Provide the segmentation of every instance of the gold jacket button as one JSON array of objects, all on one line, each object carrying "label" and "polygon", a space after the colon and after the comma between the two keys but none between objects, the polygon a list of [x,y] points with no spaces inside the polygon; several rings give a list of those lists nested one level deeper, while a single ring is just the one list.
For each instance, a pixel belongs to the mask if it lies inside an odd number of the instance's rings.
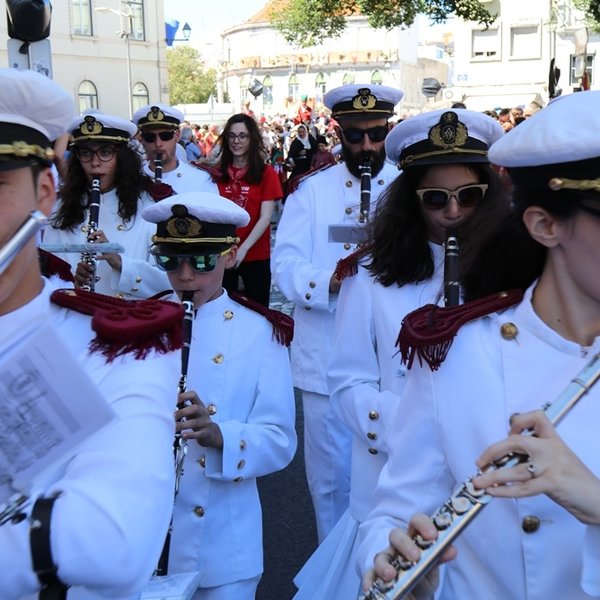
[{"label": "gold jacket button", "polygon": [[500,329],[501,336],[508,341],[512,340],[516,338],[518,333],[518,328],[514,323],[508,322],[502,325]]},{"label": "gold jacket button", "polygon": [[224,361],[224,357],[223,355],[219,353],[212,358],[213,362],[217,364],[222,364]]},{"label": "gold jacket button", "polygon": [[207,411],[210,416],[211,416],[215,415],[217,411],[217,407],[213,404],[209,404],[207,407]]},{"label": "gold jacket button", "polygon": [[226,310],[223,315],[225,320],[229,320],[233,319],[234,315],[234,313],[230,310]]},{"label": "gold jacket button", "polygon": [[311,295],[310,293],[306,293],[305,295],[305,299],[308,300],[310,300],[312,296]]},{"label": "gold jacket button", "polygon": [[304,310],[311,310],[311,308],[312,307],[308,306],[303,307],[306,309]]},{"label": "gold jacket button", "polygon": [[539,528],[541,523],[540,519],[537,516],[531,515],[525,517],[522,522],[522,528],[525,533],[532,533],[536,532]]},{"label": "gold jacket button", "polygon": [[375,440],[378,438],[377,434],[373,432],[368,432],[367,434],[367,438],[374,441]]},{"label": "gold jacket button", "polygon": [[119,231],[123,231],[125,228],[124,224],[122,223],[121,223],[117,226],[117,230]]},{"label": "gold jacket button", "polygon": [[205,512],[204,508],[200,506],[196,506],[193,510],[194,514],[198,517],[200,518],[204,516]]},{"label": "gold jacket button", "polygon": [[369,419],[372,420],[377,420],[379,417],[379,415],[377,411],[373,410],[371,410],[368,415]]},{"label": "gold jacket button", "polygon": [[142,282],[142,277],[138,277],[140,276],[136,277],[135,281],[137,282],[135,283],[139,283]]},{"label": "gold jacket button", "polygon": [[376,182],[380,185],[384,185],[385,183],[386,182],[382,179],[380,179]]},{"label": "gold jacket button", "polygon": [[238,464],[237,467],[238,469],[242,469],[245,466],[246,462],[244,459],[241,459]]},{"label": "gold jacket button", "polygon": [[351,248],[351,244],[349,243],[345,243],[344,245],[344,249],[347,250],[349,250]]},{"label": "gold jacket button", "polygon": [[179,178],[183,177],[182,176],[182,173],[180,172],[178,172],[176,176]]},{"label": "gold jacket button", "polygon": [[369,453],[373,455],[377,455],[378,453],[378,451],[377,450],[373,448],[369,448],[368,451]]},{"label": "gold jacket button", "polygon": [[316,286],[316,282],[312,281],[309,282],[309,287],[314,289]]},{"label": "gold jacket button", "polygon": [[139,291],[139,288],[135,287],[133,289],[132,287],[132,292],[136,292]]},{"label": "gold jacket button", "polygon": [[239,482],[243,481],[243,477],[239,476],[232,480],[236,483],[240,483]]},{"label": "gold jacket button", "polygon": [[205,456],[203,456],[197,461],[202,468],[205,468],[206,459]]},{"label": "gold jacket button", "polygon": [[352,209],[351,207],[348,207],[345,209],[345,213],[348,215],[352,214]]},{"label": "gold jacket button", "polygon": [[245,449],[247,445],[245,440],[242,439],[240,442],[240,449],[244,450]]},{"label": "gold jacket button", "polygon": [[353,182],[351,180],[347,180],[345,183],[346,187],[350,188],[351,186],[352,188]]},{"label": "gold jacket button", "polygon": [[122,293],[118,293],[116,297],[122,299],[126,296]]}]

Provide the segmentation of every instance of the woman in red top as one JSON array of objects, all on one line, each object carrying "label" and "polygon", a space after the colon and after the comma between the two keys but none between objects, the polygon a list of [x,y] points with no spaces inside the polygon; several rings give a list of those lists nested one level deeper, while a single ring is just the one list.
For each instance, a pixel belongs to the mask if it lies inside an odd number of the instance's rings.
[{"label": "woman in red top", "polygon": [[244,208],[251,216],[248,226],[236,230],[240,240],[235,268],[225,273],[224,286],[228,292],[236,292],[240,276],[244,286],[244,295],[268,307],[271,281],[270,256],[270,223],[275,200],[281,199],[283,195],[279,179],[273,167],[265,163],[266,153],[256,121],[250,116],[240,113],[229,118],[219,139],[221,149],[216,167],[217,174],[216,179],[220,194]]}]

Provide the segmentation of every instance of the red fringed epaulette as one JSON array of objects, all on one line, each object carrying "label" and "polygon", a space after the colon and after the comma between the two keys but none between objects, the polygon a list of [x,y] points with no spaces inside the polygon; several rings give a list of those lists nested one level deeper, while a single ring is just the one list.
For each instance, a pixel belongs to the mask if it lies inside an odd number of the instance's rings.
[{"label": "red fringed epaulette", "polygon": [[161,182],[153,182],[150,186],[148,191],[150,195],[154,200],[156,202],[163,200],[176,194],[175,193],[174,189],[168,184]]},{"label": "red fringed epaulette", "polygon": [[311,169],[308,171],[295,176],[287,182],[286,192],[288,195],[294,192],[298,189],[300,183],[310,177],[318,173],[322,172],[335,165],[329,164],[322,167],[314,169]]},{"label": "red fringed epaulette", "polygon": [[268,308],[257,302],[237,293],[233,293],[231,297],[234,301],[260,314],[270,321],[273,327],[273,336],[279,343],[286,346],[290,346],[293,338],[294,328],[294,320],[289,316],[280,311]]},{"label": "red fringed epaulette", "polygon": [[415,355],[418,356],[420,365],[424,359],[432,371],[436,371],[445,359],[455,337],[459,330],[464,324],[487,315],[507,308],[519,302],[523,298],[523,293],[520,289],[498,293],[454,307],[441,307],[431,304],[422,307],[408,314],[403,320],[402,325],[396,344],[399,349],[403,363],[410,369],[414,361]]},{"label": "red fringed epaulette", "polygon": [[139,300],[131,301],[82,290],[60,289],[52,292],[51,301],[58,305],[92,317],[91,326],[97,337],[90,343],[90,352],[100,352],[109,362],[122,355],[132,353],[136,359],[143,359],[151,352],[165,353],[182,348],[183,305],[174,302],[154,300]]},{"label": "red fringed epaulette", "polygon": [[196,161],[190,161],[189,164],[200,170],[207,172],[212,178],[213,182],[217,182],[221,181],[223,177],[223,173],[221,169],[215,166],[200,162]]},{"label": "red fringed epaulette", "polygon": [[44,250],[38,248],[38,260],[39,258],[41,272],[43,276],[48,277],[57,276],[64,281],[73,283],[74,279],[70,264],[64,260],[53,254]]},{"label": "red fringed epaulette", "polygon": [[363,257],[369,254],[370,250],[369,246],[359,248],[347,256],[339,260],[334,271],[335,276],[339,281],[343,281],[346,278],[356,275],[358,271],[358,264]]}]

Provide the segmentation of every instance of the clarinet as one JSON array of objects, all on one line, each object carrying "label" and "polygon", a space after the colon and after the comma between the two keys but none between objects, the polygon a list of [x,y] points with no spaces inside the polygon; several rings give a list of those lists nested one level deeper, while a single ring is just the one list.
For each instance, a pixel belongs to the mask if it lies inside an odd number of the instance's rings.
[{"label": "clarinet", "polygon": [[371,196],[371,162],[368,158],[358,167],[361,175],[360,180],[361,187],[360,190],[360,206],[359,223],[365,223],[368,221]]},{"label": "clarinet", "polygon": [[453,230],[448,230],[446,240],[444,246],[445,251],[444,274],[444,298],[445,306],[457,306],[460,302],[459,262],[458,264],[459,256],[458,252],[459,250],[456,234]]},{"label": "clarinet", "polygon": [[21,250],[42,227],[47,224],[47,220],[44,214],[40,211],[34,211],[29,216],[15,233],[0,250],[0,275],[4,273]]},{"label": "clarinet", "polygon": [[[181,374],[178,386],[178,394],[184,393],[187,389],[187,376],[194,315],[193,292],[185,291],[182,296],[182,303],[184,307],[184,315],[182,331],[183,335],[183,344],[181,352]],[[184,460],[187,453],[187,441],[182,438],[180,434],[176,434],[173,446],[175,466],[175,482],[174,495],[175,501],[178,495],[180,479],[183,474]],[[166,576],[168,573],[168,566],[171,536],[173,524],[173,518],[171,518],[162,551],[155,572],[155,576]],[[177,409],[184,407],[178,403]]]},{"label": "clarinet", "polygon": [[163,171],[162,153],[158,152],[160,153],[156,153],[154,160],[154,176],[155,174],[154,181],[156,183],[162,183]]},{"label": "clarinet", "polygon": [[[100,204],[100,179],[94,178],[91,185],[91,191],[89,207],[88,222],[86,229],[86,243],[93,243],[94,235],[98,228]],[[91,292],[95,291],[97,259],[96,258],[96,252],[83,252],[81,255],[81,261],[91,267],[92,271],[90,283],[82,286],[82,289]]]},{"label": "clarinet", "polygon": [[[460,485],[456,492],[437,510],[432,519],[438,532],[438,538],[433,541],[425,541],[418,534],[413,540],[422,550],[420,559],[415,563],[397,555],[391,561],[392,566],[398,570],[398,576],[389,583],[378,578],[361,600],[398,600],[405,597],[436,563],[444,551],[493,498],[482,489],[475,489],[471,478]],[[600,353],[594,356],[553,402],[544,404],[541,408],[555,427],[600,378]],[[514,466],[527,461],[529,457],[516,453],[509,453],[480,470],[484,473]],[[533,435],[532,430],[525,430],[522,435]]]}]

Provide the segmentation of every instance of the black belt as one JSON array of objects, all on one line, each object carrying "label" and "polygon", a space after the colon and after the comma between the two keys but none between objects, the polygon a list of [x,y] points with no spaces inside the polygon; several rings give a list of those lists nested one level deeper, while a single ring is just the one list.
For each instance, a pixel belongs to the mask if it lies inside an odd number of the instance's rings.
[{"label": "black belt", "polygon": [[52,509],[57,496],[48,498],[39,497],[33,507],[31,515],[30,538],[30,545],[33,567],[38,579],[42,586],[39,593],[39,600],[66,600],[68,586],[59,580],[57,573],[57,568],[53,560],[50,541],[50,530]]}]

